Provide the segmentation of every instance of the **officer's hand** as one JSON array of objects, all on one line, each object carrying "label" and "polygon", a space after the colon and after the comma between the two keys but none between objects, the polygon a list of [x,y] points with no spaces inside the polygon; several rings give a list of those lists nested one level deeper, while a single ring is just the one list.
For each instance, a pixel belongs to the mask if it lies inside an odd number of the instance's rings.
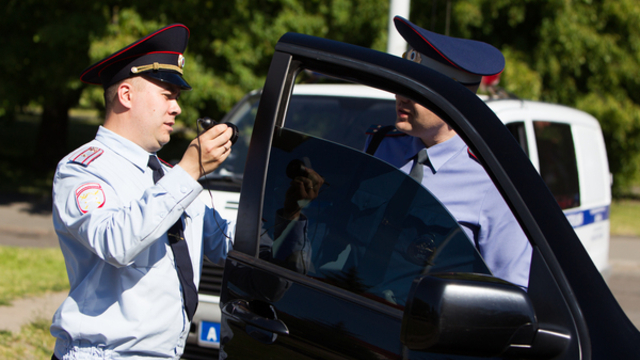
[{"label": "officer's hand", "polygon": [[316,172],[309,168],[305,168],[305,176],[298,176],[293,179],[285,195],[285,199],[283,209],[283,218],[290,220],[296,219],[300,216],[300,212],[304,206],[313,200],[318,196],[320,189],[324,183],[324,179]]},{"label": "officer's hand", "polygon": [[218,168],[223,161],[227,158],[230,153],[232,144],[230,140],[233,133],[232,129],[224,124],[217,124],[201,134],[191,142],[178,165],[186,171],[196,180]]}]

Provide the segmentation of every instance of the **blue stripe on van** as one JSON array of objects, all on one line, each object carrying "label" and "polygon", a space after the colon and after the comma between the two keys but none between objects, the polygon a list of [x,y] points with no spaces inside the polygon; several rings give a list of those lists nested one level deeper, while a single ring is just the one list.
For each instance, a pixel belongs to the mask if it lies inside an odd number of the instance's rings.
[{"label": "blue stripe on van", "polygon": [[565,214],[571,225],[575,228],[584,226],[609,219],[610,207],[608,206],[601,207],[574,212],[566,212]]}]

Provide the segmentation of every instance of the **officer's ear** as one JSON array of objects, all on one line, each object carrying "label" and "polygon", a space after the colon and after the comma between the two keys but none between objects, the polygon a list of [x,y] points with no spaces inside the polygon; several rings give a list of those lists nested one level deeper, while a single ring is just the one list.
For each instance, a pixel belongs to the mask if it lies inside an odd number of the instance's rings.
[{"label": "officer's ear", "polygon": [[130,109],[132,106],[133,97],[135,92],[135,86],[134,81],[130,81],[130,79],[121,82],[118,86],[116,94],[118,102],[125,108]]}]

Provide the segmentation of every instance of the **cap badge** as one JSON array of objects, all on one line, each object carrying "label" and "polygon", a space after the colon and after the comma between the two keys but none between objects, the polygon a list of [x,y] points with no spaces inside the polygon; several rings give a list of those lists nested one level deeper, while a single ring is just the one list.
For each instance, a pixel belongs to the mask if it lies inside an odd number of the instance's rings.
[{"label": "cap badge", "polygon": [[411,49],[403,54],[403,58],[404,58],[417,63],[421,63],[422,61],[422,57],[420,53],[413,49]]},{"label": "cap badge", "polygon": [[186,61],[185,57],[181,54],[178,57],[178,65],[180,68],[184,68]]}]

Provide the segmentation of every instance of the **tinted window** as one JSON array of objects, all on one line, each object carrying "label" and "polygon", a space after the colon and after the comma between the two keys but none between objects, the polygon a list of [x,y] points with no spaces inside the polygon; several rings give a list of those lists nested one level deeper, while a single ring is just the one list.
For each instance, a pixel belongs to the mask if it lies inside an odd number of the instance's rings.
[{"label": "tinted window", "polygon": [[285,122],[287,128],[297,130],[314,136],[333,141],[361,150],[365,144],[365,132],[371,125],[386,124],[395,119],[395,101],[391,100],[364,98],[328,96],[304,96],[300,95],[292,97]]},{"label": "tinted window", "polygon": [[[380,124],[388,124],[395,119],[395,99],[383,99],[330,96],[293,95],[288,108],[286,120],[287,127],[343,144],[358,149],[362,149],[366,138],[365,133],[369,126]],[[225,119],[237,125],[239,129],[239,138],[227,160],[215,171],[213,176],[234,176],[240,179],[243,173],[260,96],[249,97]]]},{"label": "tinted window", "polygon": [[538,152],[541,176],[549,188],[562,209],[577,207],[580,205],[580,198],[578,174],[574,144],[570,126],[566,124],[538,121],[533,121],[534,126],[536,141]]},{"label": "tinted window", "polygon": [[524,122],[514,122],[506,124],[507,128],[511,133],[520,145],[523,150],[527,156],[529,156],[528,147],[528,142],[527,142],[525,126]]},{"label": "tinted window", "polygon": [[[403,307],[413,278],[421,274],[440,272],[469,272],[490,274],[472,243],[449,213],[427,190],[404,173],[384,162],[354,149],[287,129],[277,129],[272,146],[264,202],[263,220],[266,235],[275,240],[273,246],[273,258],[280,259],[279,265],[302,272],[311,277],[381,302]],[[298,244],[293,246],[287,229],[282,232],[274,231],[279,221],[276,214],[282,207],[291,180],[287,175],[287,167],[294,161],[301,161],[322,176],[325,181],[316,199],[302,207],[307,220],[307,238],[292,240]]]}]

